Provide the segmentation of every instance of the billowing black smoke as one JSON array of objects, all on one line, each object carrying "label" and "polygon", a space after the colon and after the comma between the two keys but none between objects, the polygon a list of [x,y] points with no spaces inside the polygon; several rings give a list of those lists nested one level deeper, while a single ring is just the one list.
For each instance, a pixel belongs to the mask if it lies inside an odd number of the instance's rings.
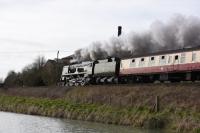
[{"label": "billowing black smoke", "polygon": [[151,25],[150,30],[142,33],[129,33],[128,35],[119,37],[113,38],[106,42],[96,42],[92,43],[89,47],[85,48],[75,51],[75,55],[76,59],[80,61],[87,60],[92,60],[101,59],[105,58],[109,56],[116,56],[122,58],[126,58],[131,57],[135,55],[141,54],[145,54],[154,52],[159,51],[177,49],[184,48],[195,47],[200,45],[200,19],[196,17],[190,16],[191,17],[186,17],[181,15],[177,15],[173,17],[172,17],[170,21],[167,23],[165,23],[158,21],[155,22]]}]

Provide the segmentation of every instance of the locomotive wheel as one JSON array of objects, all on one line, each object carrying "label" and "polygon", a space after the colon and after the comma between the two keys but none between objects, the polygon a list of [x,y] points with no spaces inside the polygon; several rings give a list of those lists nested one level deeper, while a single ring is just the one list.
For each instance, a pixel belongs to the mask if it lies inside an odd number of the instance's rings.
[{"label": "locomotive wheel", "polygon": [[69,86],[73,86],[74,84],[71,82],[69,82]]},{"label": "locomotive wheel", "polygon": [[118,84],[119,83],[119,79],[117,78],[115,78],[114,81],[115,84]]},{"label": "locomotive wheel", "polygon": [[75,86],[79,86],[79,83],[77,82],[76,81]]},{"label": "locomotive wheel", "polygon": [[58,81],[57,86],[64,86],[64,82],[59,82]]},{"label": "locomotive wheel", "polygon": [[81,83],[81,86],[85,86],[86,84],[85,80],[84,82],[83,80]]},{"label": "locomotive wheel", "polygon": [[96,78],[96,84],[100,84],[100,79],[102,78]]},{"label": "locomotive wheel", "polygon": [[65,86],[69,86],[69,85],[68,81],[65,85]]}]

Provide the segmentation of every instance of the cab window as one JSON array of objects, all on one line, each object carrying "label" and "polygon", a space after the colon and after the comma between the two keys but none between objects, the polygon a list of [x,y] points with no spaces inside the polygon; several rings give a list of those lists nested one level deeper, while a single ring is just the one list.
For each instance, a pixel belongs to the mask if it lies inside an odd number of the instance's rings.
[{"label": "cab window", "polygon": [[76,72],[76,68],[74,67],[70,68],[70,66],[68,70],[70,74],[71,73],[75,73]]},{"label": "cab window", "polygon": [[77,71],[80,72],[84,72],[84,68],[78,68]]},{"label": "cab window", "polygon": [[112,59],[110,58],[108,58],[108,62],[112,62]]}]

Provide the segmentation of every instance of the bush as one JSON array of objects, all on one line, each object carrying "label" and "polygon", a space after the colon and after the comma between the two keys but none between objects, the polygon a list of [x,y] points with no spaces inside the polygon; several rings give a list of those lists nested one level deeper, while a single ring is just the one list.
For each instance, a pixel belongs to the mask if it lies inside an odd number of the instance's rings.
[{"label": "bush", "polygon": [[38,56],[33,63],[27,66],[23,69],[21,73],[17,73],[13,71],[9,72],[4,82],[8,87],[21,86],[37,86],[52,85],[57,83],[61,74],[63,65],[62,63],[57,63],[57,62],[53,60],[49,60],[47,63],[44,57]]},{"label": "bush", "polygon": [[57,83],[60,77],[62,70],[63,65],[62,64],[58,64],[56,61],[50,60],[49,60],[43,68],[42,73],[42,78],[46,86],[47,85],[52,85]]},{"label": "bush", "polygon": [[5,86],[11,87],[14,86],[22,86],[23,84],[23,82],[22,77],[20,73],[17,73],[13,71],[11,71],[7,74],[9,75],[5,78],[4,82]]},{"label": "bush", "polygon": [[42,75],[43,67],[46,62],[45,58],[40,56],[39,56],[32,64],[24,68],[22,72],[23,85],[28,86],[44,86],[45,84],[42,78]]}]

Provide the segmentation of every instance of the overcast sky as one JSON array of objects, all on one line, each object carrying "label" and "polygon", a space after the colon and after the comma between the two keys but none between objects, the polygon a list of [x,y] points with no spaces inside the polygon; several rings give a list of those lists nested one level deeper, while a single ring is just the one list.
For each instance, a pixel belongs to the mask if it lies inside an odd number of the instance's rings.
[{"label": "overcast sky", "polygon": [[84,47],[95,41],[101,40],[99,41],[107,40],[111,37],[116,36],[117,32],[117,26],[122,25],[124,34],[134,31],[140,32],[150,28],[150,26],[154,21],[159,20],[165,22],[171,18],[175,14],[181,14],[187,16],[200,16],[200,0],[0,0],[0,78],[5,77],[9,70],[20,71],[25,66],[31,63],[39,55],[43,55],[47,58],[56,58],[56,50],[60,50],[60,57],[63,57],[73,53],[74,50]]}]

